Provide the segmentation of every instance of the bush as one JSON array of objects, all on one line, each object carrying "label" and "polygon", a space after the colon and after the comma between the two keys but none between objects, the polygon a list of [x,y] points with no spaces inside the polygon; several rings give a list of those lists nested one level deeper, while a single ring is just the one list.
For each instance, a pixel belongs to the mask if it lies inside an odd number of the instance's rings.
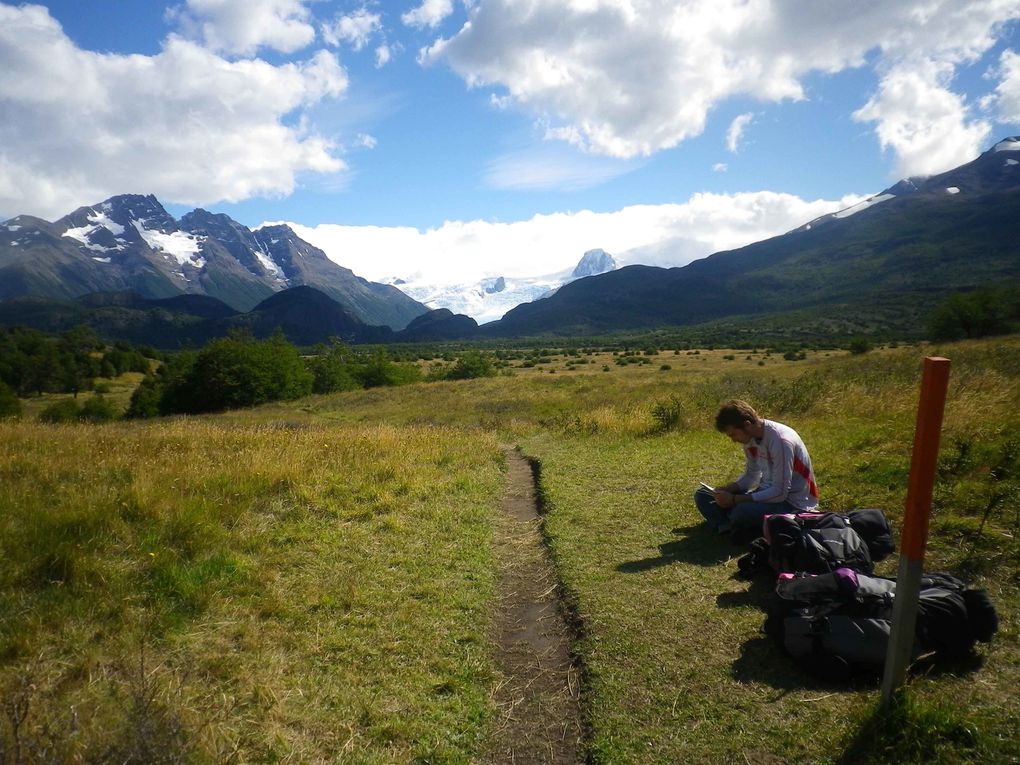
[{"label": "bush", "polygon": [[489,356],[477,351],[468,351],[458,359],[456,363],[446,374],[446,378],[452,380],[469,379],[495,376],[496,371]]},{"label": "bush", "polygon": [[864,337],[857,337],[850,340],[847,347],[851,354],[857,355],[867,353],[873,349],[873,345],[870,340]]},{"label": "bush", "polygon": [[382,348],[376,348],[368,359],[353,366],[351,371],[354,378],[361,386],[366,388],[406,384],[420,379],[421,374],[416,365],[401,366],[391,361],[386,350]]},{"label": "bush", "polygon": [[673,431],[687,424],[688,406],[682,398],[674,394],[667,399],[654,404],[651,414],[656,423],[656,431]]},{"label": "bush", "polygon": [[81,411],[77,403],[72,399],[62,399],[45,407],[40,413],[38,419],[43,422],[50,423],[65,423],[77,421]]},{"label": "bush", "polygon": [[21,405],[19,400],[12,389],[0,380],[0,419],[11,417],[19,417],[21,414]]},{"label": "bush", "polygon": [[130,418],[146,418],[155,417],[161,414],[160,405],[164,388],[154,376],[147,375],[133,393],[125,417]]},{"label": "bush", "polygon": [[115,419],[120,415],[113,403],[101,395],[95,395],[83,403],[79,411],[79,419],[88,422],[107,422]]}]

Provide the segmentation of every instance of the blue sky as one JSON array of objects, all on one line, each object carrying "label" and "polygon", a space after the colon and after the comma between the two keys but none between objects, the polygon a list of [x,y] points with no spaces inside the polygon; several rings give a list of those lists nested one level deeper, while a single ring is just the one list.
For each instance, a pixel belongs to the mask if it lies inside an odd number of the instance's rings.
[{"label": "blue sky", "polygon": [[592,247],[604,247],[621,261],[673,265],[785,231],[884,188],[906,174],[932,174],[967,161],[1004,136],[1020,132],[1020,0],[911,0],[844,3],[750,0],[671,2],[664,0],[206,0],[62,0],[32,5],[0,3],[0,215],[0,219],[27,212],[51,219],[119,193],[154,193],[176,217],[199,205],[254,227],[266,221],[286,221],[339,262],[368,277],[455,283],[495,275],[536,275],[567,267]]}]

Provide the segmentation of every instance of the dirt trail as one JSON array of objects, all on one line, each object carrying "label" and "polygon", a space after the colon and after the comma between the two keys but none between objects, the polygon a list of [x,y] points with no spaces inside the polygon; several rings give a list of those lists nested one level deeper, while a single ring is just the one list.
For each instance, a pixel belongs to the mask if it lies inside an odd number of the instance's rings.
[{"label": "dirt trail", "polygon": [[573,637],[560,602],[560,589],[543,544],[533,472],[529,463],[516,449],[506,448],[509,476],[496,542],[500,571],[496,632],[502,681],[493,694],[500,714],[494,763],[582,763],[585,757],[584,728],[580,699],[580,671],[570,656]]}]

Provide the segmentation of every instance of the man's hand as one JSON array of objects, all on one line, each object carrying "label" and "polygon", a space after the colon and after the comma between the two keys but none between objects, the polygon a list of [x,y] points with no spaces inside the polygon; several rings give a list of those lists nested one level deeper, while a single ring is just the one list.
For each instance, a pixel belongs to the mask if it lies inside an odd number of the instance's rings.
[{"label": "man's hand", "polygon": [[720,489],[715,491],[713,494],[715,502],[720,507],[724,509],[732,508],[735,504],[735,499],[733,494],[728,491]]}]

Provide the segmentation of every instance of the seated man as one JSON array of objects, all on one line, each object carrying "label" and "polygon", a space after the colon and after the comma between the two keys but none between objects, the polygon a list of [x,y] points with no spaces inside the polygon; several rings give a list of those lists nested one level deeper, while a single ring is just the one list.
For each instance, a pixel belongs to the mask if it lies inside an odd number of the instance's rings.
[{"label": "seated man", "polygon": [[780,423],[761,418],[749,404],[740,400],[729,400],[722,405],[716,417],[716,429],[743,447],[746,463],[744,473],[734,481],[713,491],[703,487],[694,494],[696,506],[709,525],[720,533],[736,532],[742,536],[761,534],[763,516],[770,514],[794,513],[814,510],[818,504],[818,492],[807,449],[796,431]]}]

